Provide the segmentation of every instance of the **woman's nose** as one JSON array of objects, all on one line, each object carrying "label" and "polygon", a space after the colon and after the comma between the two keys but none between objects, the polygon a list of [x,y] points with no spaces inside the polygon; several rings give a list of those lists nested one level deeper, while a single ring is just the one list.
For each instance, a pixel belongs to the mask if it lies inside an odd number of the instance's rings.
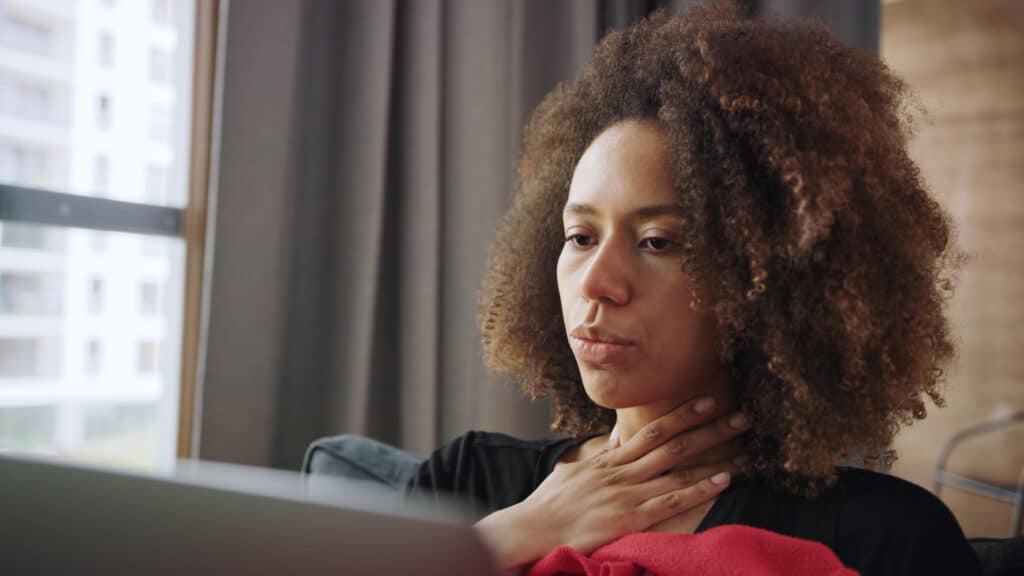
[{"label": "woman's nose", "polygon": [[602,301],[617,305],[623,305],[629,302],[631,298],[631,286],[627,258],[622,249],[614,244],[609,239],[597,247],[586,266],[581,280],[580,293],[585,300],[592,301]]}]

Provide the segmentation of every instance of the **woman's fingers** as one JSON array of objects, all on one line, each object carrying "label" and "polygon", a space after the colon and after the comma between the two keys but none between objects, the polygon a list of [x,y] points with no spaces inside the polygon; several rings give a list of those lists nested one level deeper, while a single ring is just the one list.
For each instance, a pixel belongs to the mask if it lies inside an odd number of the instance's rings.
[{"label": "woman's fingers", "polygon": [[605,464],[613,466],[630,463],[644,456],[681,432],[695,427],[707,421],[713,416],[716,401],[711,397],[702,397],[683,404],[667,414],[646,425],[623,444],[608,453]]},{"label": "woman's fingers", "polygon": [[749,421],[740,413],[735,413],[729,416],[723,416],[708,424],[678,434],[651,451],[632,462],[623,466],[624,470],[620,473],[624,478],[640,481],[655,477],[665,471],[681,465],[691,466],[701,458],[707,461],[706,452],[732,440],[749,429]]},{"label": "woman's fingers", "polygon": [[[727,418],[715,419],[715,403],[709,397],[689,402],[651,423],[624,442],[621,435],[615,434],[596,456],[557,466],[525,500],[508,509],[516,511],[499,517],[521,525],[539,525],[540,541],[546,543],[567,543],[586,553],[626,533],[645,529],[674,515],[704,503],[713,498],[727,486],[730,475],[739,472],[739,467],[728,459],[735,448],[727,443],[742,430],[721,425]],[[689,467],[658,476],[681,462],[675,447],[688,447]],[[724,461],[703,461],[695,466],[698,458],[725,457]]]},{"label": "woman's fingers", "polygon": [[675,469],[688,468],[730,461],[744,453],[745,449],[743,441],[739,437],[735,437],[725,442],[710,448],[698,454],[695,454],[675,466]]},{"label": "woman's fingers", "polygon": [[644,523],[646,527],[652,526],[668,519],[682,512],[693,508],[714,498],[729,485],[732,476],[730,472],[721,470],[684,487],[679,488],[679,480],[674,478],[666,480],[670,475],[655,479],[660,488],[675,483],[675,488],[654,495],[644,501],[636,507],[636,511],[639,516],[638,520]]},{"label": "woman's fingers", "polygon": [[720,462],[687,468],[675,469],[657,477],[637,485],[632,495],[638,501],[645,501],[667,493],[684,489],[696,485],[705,480],[708,480],[724,472],[730,479],[742,473],[743,469],[741,465],[731,460],[726,460]]}]

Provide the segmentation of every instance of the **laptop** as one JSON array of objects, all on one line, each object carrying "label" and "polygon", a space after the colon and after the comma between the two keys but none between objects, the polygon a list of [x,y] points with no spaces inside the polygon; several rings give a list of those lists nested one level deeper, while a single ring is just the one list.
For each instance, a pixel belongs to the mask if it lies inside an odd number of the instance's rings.
[{"label": "laptop", "polygon": [[304,575],[499,574],[489,552],[471,526],[467,511],[453,502],[443,504],[409,501],[364,485],[347,485],[343,480],[233,465],[183,461],[169,474],[132,473],[0,453],[0,574],[9,575],[90,574],[117,575]]}]

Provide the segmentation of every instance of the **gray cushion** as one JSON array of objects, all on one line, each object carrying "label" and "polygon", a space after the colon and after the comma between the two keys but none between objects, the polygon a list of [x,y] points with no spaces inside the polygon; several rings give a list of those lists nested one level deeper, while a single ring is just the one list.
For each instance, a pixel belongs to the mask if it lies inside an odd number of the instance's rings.
[{"label": "gray cushion", "polygon": [[414,475],[423,458],[411,453],[367,437],[355,435],[341,435],[318,439],[310,445],[305,454],[302,471],[309,474],[339,477],[397,490],[401,490]]}]

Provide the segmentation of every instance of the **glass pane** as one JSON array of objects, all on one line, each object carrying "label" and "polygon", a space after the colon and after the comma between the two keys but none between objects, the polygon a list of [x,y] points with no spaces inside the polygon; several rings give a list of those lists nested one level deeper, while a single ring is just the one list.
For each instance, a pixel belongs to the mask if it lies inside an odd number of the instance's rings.
[{"label": "glass pane", "polygon": [[176,449],[183,283],[184,243],[181,239],[41,226],[0,220],[0,450],[28,451],[88,461],[142,468],[164,468],[174,460]]},{"label": "glass pane", "polygon": [[100,0],[0,0],[0,183],[144,203],[183,207],[186,201],[192,75],[194,0],[134,0],[130,2],[107,2]]}]

